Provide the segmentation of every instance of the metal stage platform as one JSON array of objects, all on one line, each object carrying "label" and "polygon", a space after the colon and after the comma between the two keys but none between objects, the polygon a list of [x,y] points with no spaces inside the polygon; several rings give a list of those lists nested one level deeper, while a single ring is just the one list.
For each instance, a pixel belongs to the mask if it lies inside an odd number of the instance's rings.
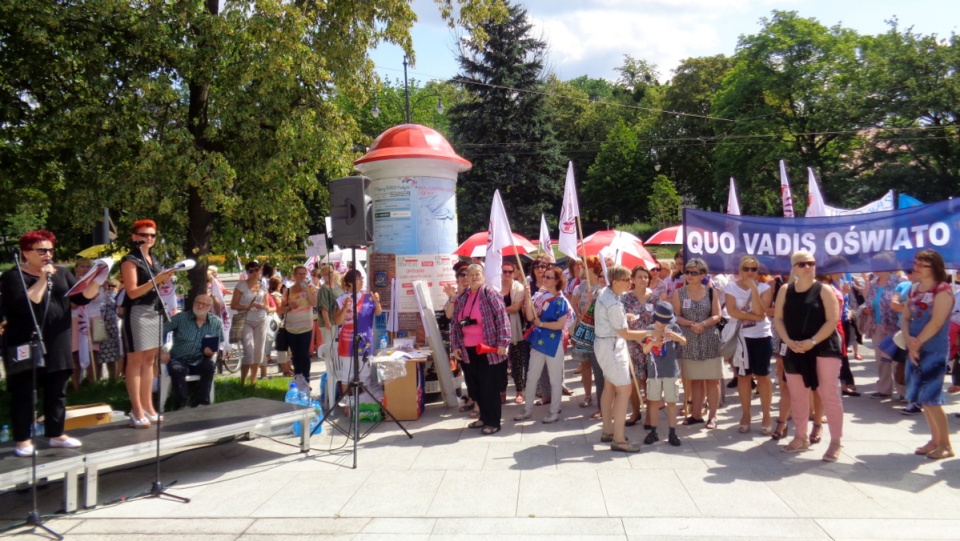
[{"label": "metal stage platform", "polygon": [[[129,427],[125,421],[70,431],[70,435],[81,439],[83,446],[76,450],[45,448],[45,438],[37,439],[42,448],[38,448],[38,478],[47,478],[63,474],[64,478],[64,512],[72,512],[77,510],[77,475],[84,474],[83,507],[97,506],[98,475],[101,468],[146,460],[156,456],[156,429],[138,430]],[[274,426],[301,420],[308,426],[312,408],[258,398],[249,398],[240,400],[165,413],[161,431],[160,450],[162,454],[193,445],[214,442],[223,438],[247,434],[251,437],[270,432]],[[0,491],[31,480],[31,459],[15,457],[12,453],[12,445],[7,444],[0,451]],[[301,436],[300,446],[302,453],[309,450],[309,431],[304,430]]]}]

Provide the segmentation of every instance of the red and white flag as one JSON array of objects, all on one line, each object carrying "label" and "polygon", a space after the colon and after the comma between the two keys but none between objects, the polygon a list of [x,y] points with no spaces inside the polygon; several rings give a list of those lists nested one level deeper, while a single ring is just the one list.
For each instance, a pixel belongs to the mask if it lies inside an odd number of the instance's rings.
[{"label": "red and white flag", "polygon": [[513,245],[514,241],[510,227],[499,191],[496,190],[493,197],[489,225],[484,275],[486,284],[500,292],[501,281],[502,249]]},{"label": "red and white flag", "polygon": [[552,255],[552,244],[549,229],[544,216],[542,213],[541,218],[539,241],[541,252]]},{"label": "red and white flag", "polygon": [[730,177],[730,185],[729,189],[728,196],[727,208],[726,213],[730,215],[740,215],[740,209],[735,187],[734,177]]},{"label": "red and white flag", "polygon": [[578,258],[577,251],[578,242],[577,235],[577,220],[580,215],[575,185],[573,166],[571,161],[568,166],[559,224],[559,237],[558,247],[559,251],[569,257]]},{"label": "red and white flag", "polygon": [[784,217],[790,218],[794,218],[794,207],[789,182],[784,160],[780,160],[779,164],[780,172],[781,194]]},{"label": "red and white flag", "polygon": [[824,200],[819,188],[813,169],[808,167],[808,199],[807,204],[806,217],[823,217],[828,215]]}]

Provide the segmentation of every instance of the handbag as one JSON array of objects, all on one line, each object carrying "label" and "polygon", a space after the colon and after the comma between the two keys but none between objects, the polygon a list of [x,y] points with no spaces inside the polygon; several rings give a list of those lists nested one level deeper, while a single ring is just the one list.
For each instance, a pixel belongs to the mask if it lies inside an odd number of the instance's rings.
[{"label": "handbag", "polygon": [[578,321],[573,333],[570,336],[570,341],[573,342],[575,347],[581,350],[588,351],[592,351],[594,346],[595,338],[595,319],[594,315],[596,300],[594,300]]},{"label": "handbag", "polygon": [[107,340],[107,334],[104,320],[101,318],[93,318],[91,321],[91,340],[95,343],[100,343]]},{"label": "handbag", "polygon": [[728,322],[724,327],[720,334],[720,355],[724,358],[730,358],[736,353],[740,331],[742,326],[742,321],[734,318],[736,323]]},{"label": "handbag", "polygon": [[248,312],[246,311],[242,311],[234,314],[231,324],[229,335],[229,343],[240,343],[242,339],[242,334]]},{"label": "handbag", "polygon": [[3,350],[5,367],[8,376],[24,373],[31,370],[35,367],[40,368],[44,367],[42,348],[39,339],[35,338],[27,342],[17,345],[5,346]]}]

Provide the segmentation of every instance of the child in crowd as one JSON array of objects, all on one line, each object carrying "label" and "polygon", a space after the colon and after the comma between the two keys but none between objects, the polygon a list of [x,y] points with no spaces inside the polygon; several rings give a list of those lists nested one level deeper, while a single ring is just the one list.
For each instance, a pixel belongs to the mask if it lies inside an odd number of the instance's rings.
[{"label": "child in crowd", "polygon": [[644,444],[652,444],[660,440],[657,431],[657,420],[661,400],[666,402],[667,417],[669,429],[668,442],[674,446],[682,445],[676,433],[677,404],[679,400],[679,381],[680,371],[677,355],[676,344],[686,345],[686,339],[677,325],[672,305],[668,302],[658,302],[653,315],[654,324],[649,327],[651,334],[643,343],[643,350],[646,360],[647,378],[647,398],[650,403],[649,411],[653,418],[646,421],[652,427],[644,440]]}]

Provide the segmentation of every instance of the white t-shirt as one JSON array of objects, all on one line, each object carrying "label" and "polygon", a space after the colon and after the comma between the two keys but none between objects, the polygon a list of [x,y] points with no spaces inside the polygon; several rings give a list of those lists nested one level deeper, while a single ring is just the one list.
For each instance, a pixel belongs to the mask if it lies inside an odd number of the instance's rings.
[{"label": "white t-shirt", "polygon": [[[772,336],[769,318],[765,317],[762,321],[743,321],[741,328],[741,335],[747,338],[760,338]],[[737,301],[737,308],[745,312],[750,312],[750,290],[745,290],[738,286],[737,281],[731,280],[725,288],[724,293],[733,296]],[[757,283],[758,293],[762,296],[764,292],[770,289],[769,285],[765,283]]]}]

